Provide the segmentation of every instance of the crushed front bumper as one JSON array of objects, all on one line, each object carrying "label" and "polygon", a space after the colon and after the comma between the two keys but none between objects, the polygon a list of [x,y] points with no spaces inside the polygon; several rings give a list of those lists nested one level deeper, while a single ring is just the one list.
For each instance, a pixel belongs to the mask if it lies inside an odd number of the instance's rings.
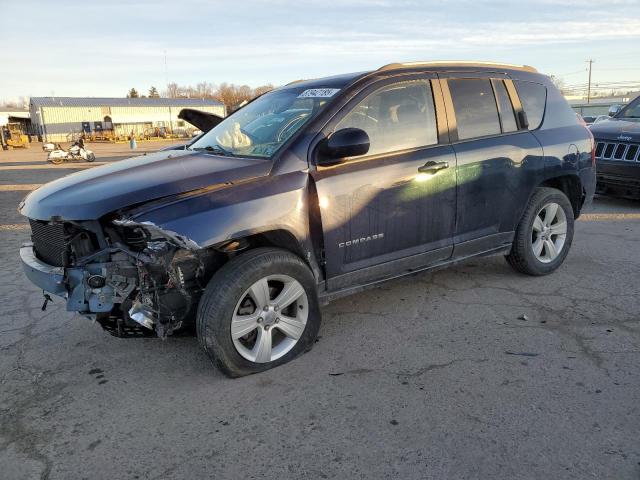
[{"label": "crushed front bumper", "polygon": [[[29,280],[42,290],[67,299],[66,310],[85,314],[92,313],[107,313],[113,310],[116,293],[113,286],[108,284],[97,288],[91,287],[88,283],[88,279],[93,276],[99,276],[104,279],[107,273],[108,263],[93,263],[78,267],[63,268],[49,265],[36,257],[32,243],[25,243],[20,249],[20,254],[25,274]],[[132,287],[124,293],[130,292]]]},{"label": "crushed front bumper", "polygon": [[20,249],[20,256],[25,274],[29,280],[44,291],[63,297],[67,297],[67,291],[65,283],[64,270],[62,267],[57,267],[49,265],[43,262],[36,257],[34,252],[32,243],[25,243]]}]

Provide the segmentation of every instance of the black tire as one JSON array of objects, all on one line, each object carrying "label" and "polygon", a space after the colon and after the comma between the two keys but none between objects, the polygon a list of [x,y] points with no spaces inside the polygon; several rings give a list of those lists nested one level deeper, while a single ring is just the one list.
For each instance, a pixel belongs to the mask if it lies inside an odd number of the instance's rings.
[{"label": "black tire", "polygon": [[91,162],[95,161],[95,155],[92,153],[87,156],[87,161],[89,162]]},{"label": "black tire", "polygon": [[[307,265],[297,256],[285,250],[274,248],[258,248],[236,257],[222,267],[211,279],[199,303],[196,319],[197,336],[200,344],[215,365],[226,375],[233,378],[261,372],[290,361],[313,346],[321,323],[321,319],[315,279]],[[307,296],[308,306],[307,322],[302,334],[293,348],[280,358],[266,363],[256,363],[244,358],[235,347],[231,335],[231,319],[237,304],[243,295],[252,284],[269,275],[286,275],[298,281],[304,289]]]},{"label": "black tire", "polygon": [[57,165],[62,164],[64,161],[64,159],[59,157],[55,158],[53,158],[49,160],[52,164]]},{"label": "black tire", "polygon": [[[520,222],[517,227],[511,251],[506,257],[509,264],[517,271],[528,275],[537,276],[545,275],[553,272],[563,263],[571,247],[574,230],[574,214],[572,206],[565,194],[561,191],[553,188],[539,187],[535,191],[530,200]],[[558,204],[565,214],[567,226],[564,245],[556,258],[546,264],[538,259],[534,253],[532,245],[533,231],[533,224],[536,217],[543,207],[552,202]]]}]

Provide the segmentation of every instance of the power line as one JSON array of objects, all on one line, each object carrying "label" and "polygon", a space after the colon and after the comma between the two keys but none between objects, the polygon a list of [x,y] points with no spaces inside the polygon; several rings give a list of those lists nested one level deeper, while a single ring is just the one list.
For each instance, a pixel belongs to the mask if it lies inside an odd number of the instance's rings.
[{"label": "power line", "polygon": [[583,74],[587,70],[585,69],[581,69],[583,70],[566,73],[558,74],[554,76],[558,77],[561,77],[574,75]]}]

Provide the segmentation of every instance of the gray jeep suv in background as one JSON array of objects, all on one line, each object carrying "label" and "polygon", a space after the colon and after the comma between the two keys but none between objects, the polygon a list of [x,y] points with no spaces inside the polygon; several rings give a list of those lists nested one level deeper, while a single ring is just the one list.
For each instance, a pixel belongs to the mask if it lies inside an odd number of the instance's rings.
[{"label": "gray jeep suv in background", "polygon": [[32,242],[20,248],[25,274],[42,290],[64,297],[68,309],[95,320],[112,334],[123,336],[155,332],[160,338],[194,325],[201,345],[217,366],[230,376],[246,375],[280,365],[312,347],[320,326],[320,305],[389,279],[483,255],[504,255],[517,272],[545,276],[560,267],[570,250],[576,219],[595,191],[594,141],[550,80],[531,67],[477,62],[391,64],[374,71],[295,82],[265,94],[217,124],[186,149],[161,152],[83,171],[50,183],[29,194],[19,207],[31,224]]}]

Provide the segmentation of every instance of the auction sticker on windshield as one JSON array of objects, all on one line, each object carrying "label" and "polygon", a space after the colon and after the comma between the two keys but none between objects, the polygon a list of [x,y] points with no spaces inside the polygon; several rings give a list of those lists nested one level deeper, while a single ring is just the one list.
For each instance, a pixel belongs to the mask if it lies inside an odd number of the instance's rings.
[{"label": "auction sticker on windshield", "polygon": [[308,89],[299,94],[297,98],[326,98],[331,97],[337,93],[341,89],[329,88],[320,88],[318,89]]}]

